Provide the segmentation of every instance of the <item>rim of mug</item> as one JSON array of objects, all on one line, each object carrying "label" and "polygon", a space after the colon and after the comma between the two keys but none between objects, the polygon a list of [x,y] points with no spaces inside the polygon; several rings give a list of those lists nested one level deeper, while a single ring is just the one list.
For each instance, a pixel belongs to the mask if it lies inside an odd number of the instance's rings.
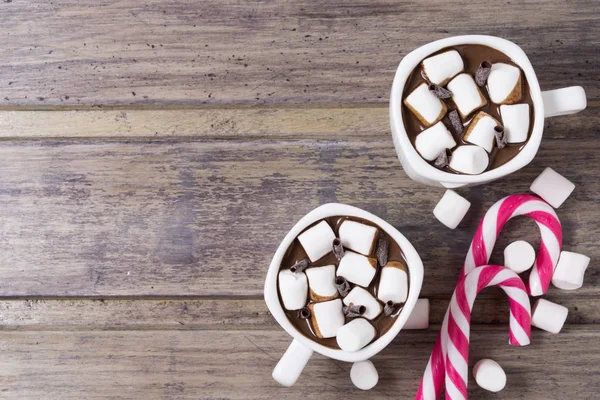
[{"label": "rim of mug", "polygon": [[[328,357],[347,362],[356,362],[369,359],[382,350],[394,339],[401,330],[415,306],[421,290],[424,272],[423,264],[416,250],[408,240],[394,227],[382,219],[364,210],[353,206],[337,203],[328,203],[318,207],[307,214],[296,223],[281,242],[270,264],[265,282],[264,295],[268,309],[276,320],[293,338],[314,351]],[[410,287],[408,297],[403,308],[390,329],[376,340],[356,352],[349,352],[339,349],[335,349],[322,345],[307,337],[298,330],[294,326],[287,317],[279,299],[278,288],[278,275],[285,252],[300,233],[313,223],[330,216],[348,216],[362,218],[375,224],[385,231],[401,248],[405,256],[409,273]]]},{"label": "rim of mug", "polygon": [[[395,74],[390,97],[390,120],[393,127],[392,134],[401,148],[407,160],[419,174],[426,178],[443,183],[459,184],[480,183],[491,181],[510,174],[524,167],[532,161],[536,154],[541,142],[544,124],[544,108],[541,89],[533,67],[525,52],[515,43],[499,37],[486,35],[463,35],[437,40],[424,45],[412,51],[402,59]],[[402,114],[402,97],[405,84],[413,70],[428,56],[446,47],[465,44],[484,45],[503,52],[516,64],[521,68],[527,80],[534,110],[534,122],[530,137],[524,146],[514,158],[501,166],[484,172],[478,175],[456,174],[440,170],[430,164],[420,156],[407,135]]]}]

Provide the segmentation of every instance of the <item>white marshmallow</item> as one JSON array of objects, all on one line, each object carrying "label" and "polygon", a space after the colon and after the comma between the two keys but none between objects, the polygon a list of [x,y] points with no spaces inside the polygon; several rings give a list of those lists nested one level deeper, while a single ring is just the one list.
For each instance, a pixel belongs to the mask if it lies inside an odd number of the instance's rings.
[{"label": "white marshmallow", "polygon": [[493,63],[487,82],[488,93],[492,102],[498,104],[512,104],[517,102],[522,98],[521,79],[521,72],[520,68],[509,64],[501,63]]},{"label": "white marshmallow", "polygon": [[298,310],[304,307],[307,301],[308,285],[307,278],[304,272],[300,272],[294,273],[287,269],[279,272],[278,278],[279,290],[284,307],[288,310]]},{"label": "white marshmallow", "polygon": [[377,263],[376,259],[370,258],[351,251],[346,251],[339,264],[336,275],[344,277],[348,281],[364,287],[368,287],[376,273]]},{"label": "white marshmallow", "polygon": [[456,143],[452,135],[441,120],[440,122],[418,134],[415,141],[415,145],[416,149],[425,160],[432,161],[436,159],[445,149],[449,149],[455,147]]},{"label": "white marshmallow", "polygon": [[423,125],[430,126],[443,118],[447,110],[446,104],[432,93],[426,83],[422,83],[408,95],[404,101],[404,103],[415,115]]},{"label": "white marshmallow", "polygon": [[315,262],[333,250],[333,241],[336,237],[332,229],[326,221],[321,221],[298,236],[298,240],[304,249],[311,262]]},{"label": "white marshmallow", "polygon": [[354,363],[351,369],[350,374],[352,383],[358,388],[362,390],[369,390],[376,386],[378,382],[378,373],[371,361],[367,360]]},{"label": "white marshmallow", "polygon": [[339,346],[342,350],[349,352],[354,352],[359,350],[371,342],[371,341],[375,336],[376,332],[374,327],[364,318],[357,318],[342,326],[339,330],[336,339]]},{"label": "white marshmallow", "polygon": [[366,311],[363,317],[367,319],[371,320],[375,318],[380,315],[383,310],[382,305],[372,296],[370,292],[360,287],[357,286],[353,288],[343,300],[343,303],[348,306],[351,305],[361,305],[366,307]]},{"label": "white marshmallow", "polygon": [[339,228],[339,237],[344,247],[365,255],[369,255],[372,253],[378,233],[378,229],[376,227],[350,220],[344,220]]},{"label": "white marshmallow", "polygon": [[418,299],[412,311],[403,328],[408,330],[427,329],[429,325],[429,316],[430,304],[428,299]]},{"label": "white marshmallow", "polygon": [[560,255],[559,261],[553,273],[552,282],[555,287],[565,290],[573,290],[581,288],[583,284],[585,272],[590,262],[590,258],[582,254],[566,251],[562,251]]},{"label": "white marshmallow", "polygon": [[403,303],[406,301],[408,294],[408,276],[401,263],[393,261],[386,263],[386,266],[382,268],[380,278],[377,294],[378,298],[385,303],[391,300],[393,303]]},{"label": "white marshmallow", "polygon": [[433,211],[434,216],[447,227],[454,230],[462,220],[470,208],[471,203],[453,190],[448,189],[439,201]]},{"label": "white marshmallow", "polygon": [[482,107],[487,104],[487,101],[480,91],[472,76],[466,73],[462,73],[457,76],[448,83],[447,87],[452,93],[452,99],[462,117],[465,118],[477,109]]},{"label": "white marshmallow", "polygon": [[505,133],[508,143],[521,143],[527,140],[529,129],[530,117],[528,104],[516,104],[512,105],[500,105],[500,112]]},{"label": "white marshmallow", "polygon": [[530,190],[539,196],[553,207],[558,209],[574,190],[575,186],[574,184],[556,172],[551,168],[548,167],[538,176],[530,186]]},{"label": "white marshmallow", "polygon": [[316,301],[320,301],[329,300],[338,297],[338,292],[335,283],[335,265],[326,265],[328,266],[316,267],[312,267],[305,270],[308,280],[311,298]]},{"label": "white marshmallow", "polygon": [[501,125],[497,120],[490,115],[482,111],[475,116],[470,124],[468,129],[464,136],[465,141],[479,146],[485,149],[489,154],[492,150],[495,142],[495,127]]},{"label": "white marshmallow", "polygon": [[430,82],[441,85],[445,84],[450,79],[459,73],[464,70],[464,65],[463,60],[459,53],[455,50],[444,52],[426,59],[422,62],[424,74]]},{"label": "white marshmallow", "polygon": [[542,299],[538,299],[535,304],[532,311],[532,325],[549,332],[556,334],[560,332],[568,316],[568,309],[561,305]]},{"label": "white marshmallow", "polygon": [[536,255],[534,248],[526,241],[519,240],[511,243],[504,249],[504,265],[513,271],[518,274],[530,269],[535,261]]},{"label": "white marshmallow", "polygon": [[489,163],[489,157],[487,152],[481,147],[474,145],[462,145],[453,151],[449,165],[454,171],[475,175],[484,172]]},{"label": "white marshmallow", "polygon": [[311,312],[311,321],[314,330],[318,338],[331,338],[336,336],[339,330],[345,324],[345,317],[342,308],[342,302],[339,298],[334,300],[310,304],[309,308]]},{"label": "white marshmallow", "polygon": [[491,392],[498,392],[504,389],[506,384],[507,378],[505,373],[501,366],[496,361],[489,359],[483,359],[478,361],[473,368],[473,375],[476,382],[480,387]]}]

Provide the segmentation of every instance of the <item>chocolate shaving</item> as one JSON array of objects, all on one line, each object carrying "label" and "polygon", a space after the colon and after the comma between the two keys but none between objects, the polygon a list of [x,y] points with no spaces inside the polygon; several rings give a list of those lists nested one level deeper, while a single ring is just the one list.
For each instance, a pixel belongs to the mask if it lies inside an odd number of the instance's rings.
[{"label": "chocolate shaving", "polygon": [[440,99],[448,99],[452,97],[452,92],[445,88],[437,84],[433,83],[429,85],[429,91],[433,93],[434,95]]},{"label": "chocolate shaving", "polygon": [[486,83],[491,71],[492,65],[490,61],[483,61],[478,68],[475,74],[475,80],[478,86],[482,87],[486,85]]},{"label": "chocolate shaving", "polygon": [[289,268],[291,272],[295,273],[298,272],[302,272],[308,267],[309,263],[308,259],[303,259],[297,261]]},{"label": "chocolate shaving", "polygon": [[388,261],[388,249],[389,245],[388,241],[384,238],[379,238],[378,241],[376,253],[376,257],[379,265],[382,267],[386,265]]},{"label": "chocolate shaving", "polygon": [[336,237],[333,241],[333,252],[337,260],[340,261],[344,255],[344,250],[340,239]]},{"label": "chocolate shaving", "polygon": [[443,168],[447,166],[449,164],[447,152],[444,150],[436,159],[434,162],[434,165],[439,168]]},{"label": "chocolate shaving", "polygon": [[303,319],[308,319],[311,317],[311,313],[309,308],[308,307],[304,307],[298,311],[298,318]]},{"label": "chocolate shaving", "polygon": [[502,126],[497,126],[495,128],[494,127],[496,143],[498,148],[501,149],[505,147],[507,143],[507,139],[506,135]]},{"label": "chocolate shaving", "polygon": [[343,308],[343,312],[345,316],[349,318],[353,318],[360,317],[364,315],[366,311],[366,306],[362,305],[357,305],[351,304],[353,305],[345,306]]},{"label": "chocolate shaving", "polygon": [[453,110],[448,113],[448,115],[449,119],[454,130],[457,134],[462,134],[464,129],[463,126],[462,122],[458,113],[457,110]]},{"label": "chocolate shaving", "polygon": [[390,301],[387,301],[384,307],[384,315],[386,316],[390,316],[394,313],[396,306],[396,305],[393,301],[389,300]]},{"label": "chocolate shaving", "polygon": [[350,289],[350,285],[348,281],[343,277],[342,276],[338,276],[335,280],[335,285],[337,289],[340,296],[344,297],[349,293]]}]

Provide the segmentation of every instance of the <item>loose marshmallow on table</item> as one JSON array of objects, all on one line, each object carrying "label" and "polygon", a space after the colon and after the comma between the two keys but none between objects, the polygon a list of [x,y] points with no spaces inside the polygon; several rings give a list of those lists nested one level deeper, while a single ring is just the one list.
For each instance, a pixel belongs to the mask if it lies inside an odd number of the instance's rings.
[{"label": "loose marshmallow on table", "polygon": [[339,237],[344,247],[364,255],[370,255],[374,248],[378,233],[378,229],[376,227],[350,220],[344,220],[339,227]]},{"label": "loose marshmallow on table", "polygon": [[496,361],[489,359],[483,359],[478,361],[473,368],[473,375],[476,382],[480,387],[491,392],[498,392],[504,389],[507,379],[506,375],[503,369]]},{"label": "loose marshmallow on table", "polygon": [[504,130],[508,143],[521,143],[527,140],[529,129],[529,104],[515,104],[513,105],[500,105],[500,112],[502,120],[504,126]]},{"label": "loose marshmallow on table", "polygon": [[326,221],[322,221],[302,233],[298,236],[298,240],[307,254],[311,262],[315,262],[327,254],[332,251],[333,241],[336,237],[332,229]]},{"label": "loose marshmallow on table", "polygon": [[403,303],[406,301],[408,293],[408,277],[404,265],[399,262],[394,261],[390,261],[382,268],[379,283],[377,294],[378,298],[385,303],[391,301],[394,303]]},{"label": "loose marshmallow on table", "polygon": [[352,383],[358,388],[362,390],[369,390],[373,388],[378,382],[378,373],[371,361],[367,360],[354,363],[351,369],[350,374]]},{"label": "loose marshmallow on table", "polygon": [[308,286],[307,277],[304,272],[298,272],[294,273],[289,270],[281,270],[278,276],[279,289],[284,307],[288,310],[298,310],[302,308],[306,305],[307,300]]},{"label": "loose marshmallow on table", "polygon": [[498,104],[514,104],[521,100],[522,95],[521,80],[521,72],[520,68],[509,64],[501,63],[493,63],[487,82],[488,93],[492,102]]},{"label": "loose marshmallow on table", "polygon": [[528,242],[520,240],[511,243],[504,249],[504,265],[513,271],[518,274],[523,272],[532,267],[535,261],[536,255],[534,248]]},{"label": "loose marshmallow on table", "polygon": [[382,305],[373,297],[371,293],[364,289],[360,287],[356,286],[349,292],[347,296],[343,299],[343,303],[348,306],[351,305],[361,305],[366,307],[366,311],[363,316],[365,318],[371,320],[375,318],[380,315],[383,310]]},{"label": "loose marshmallow on table", "polygon": [[470,208],[471,203],[453,190],[448,189],[437,204],[433,211],[434,216],[447,227],[454,230],[462,220]]},{"label": "loose marshmallow on table", "polygon": [[455,149],[452,154],[449,165],[450,168],[458,172],[475,175],[484,172],[489,163],[489,157],[487,152],[481,147],[474,145],[462,145]]},{"label": "loose marshmallow on table", "polygon": [[495,127],[502,125],[494,118],[490,115],[482,111],[475,116],[470,124],[468,129],[464,136],[465,141],[479,146],[485,149],[488,153],[491,152],[494,146],[496,134],[495,131]]},{"label": "loose marshmallow on table", "polygon": [[548,167],[538,176],[530,186],[530,190],[539,196],[553,207],[558,209],[574,190],[575,186],[574,184],[556,172],[551,168]]},{"label": "loose marshmallow on table", "polygon": [[376,273],[377,263],[376,259],[367,257],[351,251],[346,251],[339,264],[336,274],[338,276],[344,277],[348,281],[364,287],[368,287]]},{"label": "loose marshmallow on table", "polygon": [[589,257],[582,254],[566,251],[562,251],[559,258],[559,261],[553,273],[552,282],[555,287],[565,290],[574,290],[582,287],[585,273],[590,261]]},{"label": "loose marshmallow on table", "polygon": [[415,141],[415,145],[416,149],[425,160],[430,161],[434,160],[443,152],[447,149],[452,148],[457,145],[450,131],[446,127],[443,122],[440,122],[418,134]]},{"label": "loose marshmallow on table", "polygon": [[468,117],[473,111],[486,105],[487,101],[482,94],[472,76],[466,73],[462,73],[457,76],[448,83],[447,87],[452,93],[452,99],[456,106],[463,119],[464,118]]},{"label": "loose marshmallow on table", "polygon": [[464,63],[459,53],[455,50],[450,50],[425,59],[422,63],[425,77],[432,83],[444,86],[446,82],[459,73],[464,70]]},{"label": "loose marshmallow on table", "polygon": [[430,305],[428,299],[418,299],[411,313],[402,329],[412,330],[421,329],[427,329],[429,325],[429,315]]},{"label": "loose marshmallow on table", "polygon": [[312,267],[305,270],[308,279],[310,295],[311,299],[318,301],[330,300],[338,297],[338,292],[335,283],[335,265],[328,265],[320,267]]},{"label": "loose marshmallow on table", "polygon": [[340,328],[339,328],[336,339],[339,346],[342,350],[349,352],[354,352],[359,350],[371,342],[371,341],[375,336],[376,332],[374,327],[364,318],[356,318],[351,321]]},{"label": "loose marshmallow on table", "polygon": [[422,83],[405,98],[404,103],[415,115],[423,125],[427,127],[432,125],[443,118],[447,110],[446,104],[432,93],[426,83]]},{"label": "loose marshmallow on table", "polygon": [[555,334],[559,333],[563,326],[568,316],[568,309],[561,305],[542,299],[538,299],[535,304],[532,311],[532,317],[531,322],[533,326]]},{"label": "loose marshmallow on table", "polygon": [[315,303],[308,305],[311,312],[311,321],[314,330],[318,338],[331,338],[336,336],[339,329],[345,324],[345,317],[342,308],[342,302],[339,298],[330,301]]}]

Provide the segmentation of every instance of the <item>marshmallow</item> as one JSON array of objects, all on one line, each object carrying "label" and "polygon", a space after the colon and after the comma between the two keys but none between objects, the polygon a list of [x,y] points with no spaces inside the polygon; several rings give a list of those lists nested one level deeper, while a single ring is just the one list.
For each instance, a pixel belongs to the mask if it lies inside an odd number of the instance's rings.
[{"label": "marshmallow", "polygon": [[383,309],[382,305],[372,296],[370,292],[360,287],[356,286],[349,293],[343,300],[343,303],[348,306],[353,305],[361,305],[366,307],[366,311],[363,317],[367,319],[371,320],[375,318],[380,315]]},{"label": "marshmallow", "polygon": [[415,145],[416,149],[425,160],[432,161],[436,159],[441,153],[447,149],[452,148],[457,145],[450,131],[446,127],[443,122],[440,122],[418,134],[415,141]]},{"label": "marshmallow", "polygon": [[452,93],[452,99],[462,117],[465,118],[469,116],[473,111],[486,105],[488,100],[484,97],[475,82],[472,76],[466,73],[462,73],[457,76],[448,83],[447,87]]},{"label": "marshmallow", "polygon": [[351,251],[346,251],[344,257],[340,260],[336,275],[344,277],[348,281],[364,287],[368,287],[376,273],[377,263],[376,259],[367,257]]},{"label": "marshmallow", "polygon": [[321,301],[330,300],[338,297],[338,292],[335,283],[335,265],[328,265],[320,267],[312,267],[305,270],[306,275],[308,279],[310,295],[311,299],[318,302]]},{"label": "marshmallow", "polygon": [[370,255],[373,251],[378,234],[378,230],[376,227],[350,220],[344,220],[339,227],[339,236],[343,246],[356,252],[366,255]]},{"label": "marshmallow", "polygon": [[553,207],[558,209],[570,195],[574,191],[575,185],[552,169],[548,167],[538,176],[530,186],[530,190],[539,196]]},{"label": "marshmallow", "polygon": [[473,375],[476,382],[480,387],[491,392],[498,392],[504,389],[507,379],[506,375],[503,369],[496,361],[489,359],[483,359],[478,361],[473,368]]},{"label": "marshmallow", "polygon": [[528,104],[516,104],[512,105],[500,105],[500,112],[504,126],[504,130],[508,143],[521,143],[526,141],[528,136],[530,117]]},{"label": "marshmallow", "polygon": [[304,249],[311,262],[315,262],[327,254],[332,251],[333,241],[336,237],[332,229],[326,221],[321,221],[298,236],[298,240]]},{"label": "marshmallow", "polygon": [[487,88],[490,99],[493,103],[500,104],[513,104],[521,100],[522,95],[521,74],[520,68],[509,64],[501,63],[493,63],[487,82]]},{"label": "marshmallow", "polygon": [[307,301],[308,286],[306,274],[302,272],[294,273],[287,269],[279,272],[278,278],[279,290],[284,307],[288,310],[298,310],[304,307]]},{"label": "marshmallow", "polygon": [[555,334],[559,333],[563,326],[568,315],[568,309],[561,305],[542,299],[538,299],[535,304],[532,311],[532,318],[531,322],[533,326]]},{"label": "marshmallow", "polygon": [[590,261],[589,257],[582,254],[566,251],[562,251],[560,255],[559,261],[553,273],[552,282],[555,287],[565,290],[574,290],[582,287],[585,273]]},{"label": "marshmallow", "polygon": [[471,203],[467,200],[452,190],[448,189],[439,201],[433,211],[434,216],[447,227],[454,230],[462,220],[470,208]]},{"label": "marshmallow", "polygon": [[373,388],[378,382],[378,373],[371,361],[367,360],[354,363],[351,369],[350,374],[352,383],[358,388],[362,390],[369,390]]},{"label": "marshmallow", "polygon": [[364,318],[356,318],[339,328],[336,339],[337,343],[342,350],[348,352],[354,352],[359,350],[371,342],[375,336],[376,332],[374,327]]},{"label": "marshmallow", "polygon": [[464,70],[464,65],[461,55],[455,50],[450,50],[425,59],[422,63],[424,75],[429,81],[436,84],[443,85],[460,72]]},{"label": "marshmallow", "polygon": [[339,298],[334,300],[310,304],[309,308],[311,312],[311,319],[312,325],[317,337],[322,338],[331,338],[336,336],[339,329],[345,324],[345,317],[342,308],[342,302]]},{"label": "marshmallow", "polygon": [[504,250],[504,265],[513,271],[518,274],[523,272],[532,267],[536,257],[535,249],[527,242],[521,240],[510,243]]},{"label": "marshmallow", "polygon": [[389,261],[383,269],[382,267],[377,294],[378,299],[385,303],[391,301],[394,303],[403,303],[406,301],[408,293],[408,277],[406,272],[406,268],[402,263],[394,261]]},{"label": "marshmallow", "polygon": [[488,153],[481,147],[474,145],[462,145],[453,151],[449,164],[450,168],[458,172],[475,175],[484,172],[489,163]]},{"label": "marshmallow", "polygon": [[403,328],[408,330],[423,329],[427,329],[429,325],[429,316],[430,304],[428,299],[418,299],[414,307]]},{"label": "marshmallow", "polygon": [[423,125],[427,127],[432,125],[443,118],[447,110],[446,104],[432,93],[430,92],[429,87],[426,83],[422,83],[405,98],[404,103],[415,115]]},{"label": "marshmallow", "polygon": [[465,141],[479,146],[485,149],[489,153],[491,152],[494,146],[496,136],[494,127],[502,125],[497,120],[490,115],[482,111],[474,117],[467,130],[464,136]]}]

